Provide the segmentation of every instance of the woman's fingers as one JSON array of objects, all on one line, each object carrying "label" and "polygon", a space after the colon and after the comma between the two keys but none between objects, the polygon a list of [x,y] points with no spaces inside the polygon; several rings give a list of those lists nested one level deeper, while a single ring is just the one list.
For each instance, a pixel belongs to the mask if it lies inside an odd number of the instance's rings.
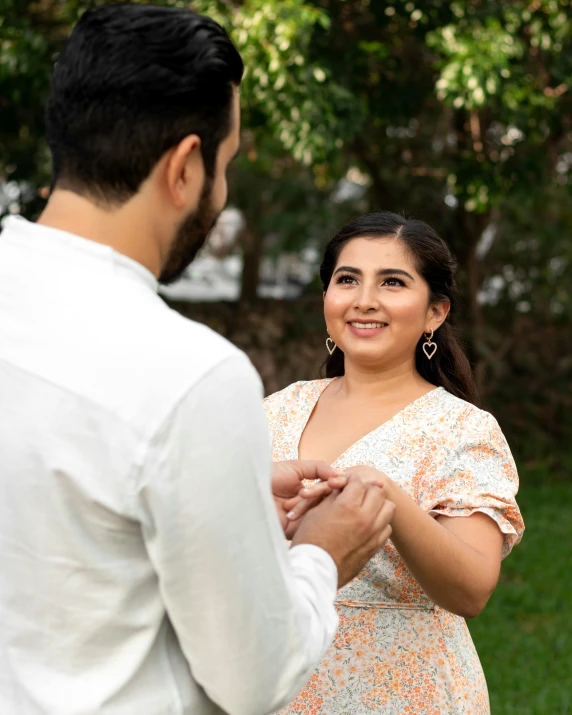
[{"label": "woman's fingers", "polygon": [[296,496],[289,499],[284,500],[282,504],[284,511],[287,513],[295,508],[298,503],[302,500],[302,496]]},{"label": "woman's fingers", "polygon": [[316,498],[310,499],[306,498],[300,500],[297,505],[286,514],[286,518],[291,522],[297,521],[303,517],[307,512],[319,503],[320,503],[326,494],[324,494]]},{"label": "woman's fingers", "polygon": [[[321,481],[300,490],[299,495],[284,502],[284,506],[288,511],[286,518],[291,522],[299,521],[311,508],[316,506],[327,496],[333,493],[334,495],[344,491],[348,484],[350,477],[354,477],[353,481],[364,486],[362,481],[363,477],[370,477],[364,480],[370,488],[373,484],[381,489],[382,495],[374,493],[369,495],[368,499],[375,501],[383,497],[383,474],[367,467],[362,467],[355,470],[347,470],[354,473],[341,473],[334,477],[330,477],[327,481]],[[379,519],[387,518],[387,512],[395,507],[391,505],[381,510]],[[379,504],[374,504],[371,508],[379,508]],[[362,470],[362,475],[355,474]],[[364,494],[372,491],[366,489]]]},{"label": "woman's fingers", "polygon": [[344,473],[337,475],[328,479],[328,484],[332,490],[341,490],[347,485],[348,479],[348,475]]},{"label": "woman's fingers", "polygon": [[316,480],[326,481],[330,478],[335,477],[337,471],[325,462],[320,460],[298,460],[289,463],[297,472],[301,478],[309,481]]},{"label": "woman's fingers", "polygon": [[356,465],[346,469],[346,474],[350,476],[358,476],[364,482],[368,484],[375,484],[381,487],[385,486],[384,481],[385,474],[371,467],[363,465]]},{"label": "woman's fingers", "polygon": [[312,499],[325,496],[331,493],[334,488],[342,488],[337,485],[337,481],[332,487],[330,484],[331,480],[326,481],[321,481],[311,486],[301,489],[298,495],[304,499]]},{"label": "woman's fingers", "polygon": [[308,488],[301,490],[296,502],[291,508],[289,503],[285,503],[286,508],[289,509],[286,518],[292,522],[299,519],[312,508],[321,502],[327,496],[334,492],[339,491],[336,489],[332,489],[329,482],[320,482]]}]

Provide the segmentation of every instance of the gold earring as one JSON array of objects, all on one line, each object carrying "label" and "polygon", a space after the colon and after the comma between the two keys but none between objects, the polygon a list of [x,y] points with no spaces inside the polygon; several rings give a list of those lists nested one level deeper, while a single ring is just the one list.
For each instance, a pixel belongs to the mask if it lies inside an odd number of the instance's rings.
[{"label": "gold earring", "polygon": [[436,352],[438,347],[436,343],[432,341],[433,336],[435,331],[431,330],[430,335],[427,335],[427,333],[423,333],[426,341],[422,346],[423,351],[425,354],[428,360],[432,359]]},{"label": "gold earring", "polygon": [[328,338],[326,340],[326,347],[330,355],[331,356],[334,352],[336,348],[337,347],[335,343],[328,334]]}]

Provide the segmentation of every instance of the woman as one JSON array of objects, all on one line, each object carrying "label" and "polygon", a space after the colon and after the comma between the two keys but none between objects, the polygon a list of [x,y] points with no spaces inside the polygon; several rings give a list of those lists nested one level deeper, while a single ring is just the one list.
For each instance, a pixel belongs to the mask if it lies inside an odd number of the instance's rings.
[{"label": "woman", "polygon": [[322,459],[338,468],[360,473],[364,479],[383,479],[388,497],[396,504],[391,542],[371,560],[359,576],[338,592],[340,627],[334,644],[305,689],[283,713],[357,714],[374,712],[422,715],[482,715],[489,712],[488,694],[482,669],[464,619],[476,616],[484,607],[498,580],[501,560],[521,538],[524,526],[515,498],[519,479],[506,441],[494,417],[474,406],[475,392],[470,366],[447,320],[454,294],[455,261],[446,245],[427,224],[382,211],[353,219],[328,244],[320,271],[324,289],[324,311],[328,333],[326,379],[296,383],[266,399],[265,404],[273,438],[273,459]]}]

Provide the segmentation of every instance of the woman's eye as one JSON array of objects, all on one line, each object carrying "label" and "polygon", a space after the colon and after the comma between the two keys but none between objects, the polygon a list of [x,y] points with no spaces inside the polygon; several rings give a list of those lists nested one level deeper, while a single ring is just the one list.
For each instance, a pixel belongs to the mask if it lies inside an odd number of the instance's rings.
[{"label": "woman's eye", "polygon": [[403,286],[405,285],[403,281],[399,279],[394,277],[389,277],[391,278],[388,278],[384,281],[384,285],[391,286]]},{"label": "woman's eye", "polygon": [[339,276],[336,282],[339,284],[350,284],[355,283],[355,279],[353,276],[349,275],[342,275],[340,276]]}]

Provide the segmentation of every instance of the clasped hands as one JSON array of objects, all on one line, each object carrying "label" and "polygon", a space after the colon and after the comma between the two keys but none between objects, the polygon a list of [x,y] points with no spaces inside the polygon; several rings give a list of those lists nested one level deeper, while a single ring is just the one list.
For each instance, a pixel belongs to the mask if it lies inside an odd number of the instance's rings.
[{"label": "clasped hands", "polygon": [[[292,539],[293,546],[304,543],[319,546],[331,555],[338,569],[338,583],[340,587],[353,578],[373,555],[385,544],[391,533],[391,522],[395,509],[394,504],[386,498],[384,486],[385,475],[368,468],[369,473],[365,479],[362,466],[340,472],[321,461],[286,461],[274,463],[272,474],[272,491],[278,515],[287,538]],[[311,486],[303,487],[304,480],[317,482]]]},{"label": "clasped hands", "polygon": [[[300,460],[291,460],[273,463],[272,476],[272,491],[277,512],[282,526],[287,537],[291,539],[294,535],[304,515],[311,509],[316,506],[326,497],[333,493],[339,493],[347,485],[351,470],[341,472],[333,468],[322,461]],[[304,488],[303,481],[310,481],[315,483]],[[383,489],[384,484],[381,480],[376,484]]]}]

